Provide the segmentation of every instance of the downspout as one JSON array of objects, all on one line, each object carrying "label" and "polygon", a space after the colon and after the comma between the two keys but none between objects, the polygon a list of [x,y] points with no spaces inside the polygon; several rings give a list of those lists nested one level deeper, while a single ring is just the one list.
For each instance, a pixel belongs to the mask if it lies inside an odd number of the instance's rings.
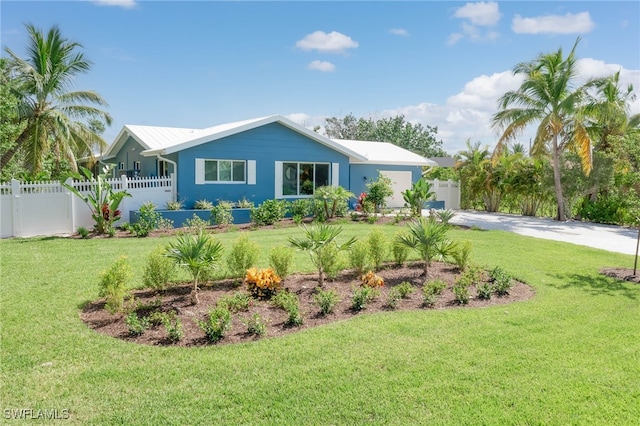
[{"label": "downspout", "polygon": [[174,169],[173,178],[173,183],[172,200],[173,202],[177,201],[177,163],[173,161],[163,157],[159,154],[156,154],[156,157],[160,160],[165,161],[173,165]]}]

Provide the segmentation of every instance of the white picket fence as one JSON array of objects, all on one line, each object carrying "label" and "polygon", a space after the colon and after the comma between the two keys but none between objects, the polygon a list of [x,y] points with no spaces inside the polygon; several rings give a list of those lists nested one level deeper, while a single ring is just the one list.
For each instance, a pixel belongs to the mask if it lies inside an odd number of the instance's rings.
[{"label": "white picket fence", "polygon": [[[58,181],[42,182],[22,182],[13,179],[10,183],[0,183],[0,238],[48,235],[71,234],[81,226],[91,229],[94,225],[90,209],[84,202],[74,195]],[[130,210],[137,210],[142,203],[151,202],[158,206],[163,206],[174,198],[175,184],[173,176],[165,177],[131,178],[123,177],[106,181],[117,191],[126,190],[133,197],[125,197],[119,207],[123,217],[117,224],[128,222]],[[91,190],[95,182],[77,181],[69,180],[68,182],[81,192],[85,193]]]}]

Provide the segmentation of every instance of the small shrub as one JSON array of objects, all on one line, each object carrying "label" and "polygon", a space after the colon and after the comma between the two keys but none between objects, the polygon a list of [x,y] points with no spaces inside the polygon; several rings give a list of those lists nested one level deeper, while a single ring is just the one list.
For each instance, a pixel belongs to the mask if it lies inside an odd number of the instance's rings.
[{"label": "small shrub", "polygon": [[456,248],[452,254],[452,258],[453,258],[456,265],[463,272],[469,265],[471,261],[471,255],[470,257],[472,247],[471,242],[466,240],[459,243]]},{"label": "small shrub", "polygon": [[214,206],[213,207],[213,203],[207,200],[203,199],[204,200],[198,200],[194,202],[193,208],[199,210],[212,210]]},{"label": "small shrub", "polygon": [[324,290],[318,289],[313,298],[314,302],[319,306],[321,315],[326,315],[332,313],[339,301],[339,297],[337,293],[333,290]]},{"label": "small shrub", "polygon": [[246,271],[245,280],[248,290],[252,295],[253,297],[260,298],[271,298],[280,288],[281,282],[281,278],[275,273],[273,269],[269,268],[263,269],[251,268]]},{"label": "small shrub", "polygon": [[293,326],[298,326],[303,323],[303,319],[299,309],[299,302],[298,297],[294,294],[287,291],[283,291],[275,295],[272,299],[273,305],[281,309],[285,310],[288,314],[288,318],[286,324]]},{"label": "small shrub", "polygon": [[171,318],[175,318],[176,314],[172,310],[170,313],[159,311],[153,311],[155,312],[150,313],[147,318],[148,321],[151,326],[156,326],[164,323],[167,319]]},{"label": "small shrub", "polygon": [[374,300],[379,295],[379,291],[375,288],[366,286],[353,289],[352,304],[352,309],[358,311],[366,309],[367,304]]},{"label": "small shrub", "polygon": [[351,247],[349,251],[349,258],[350,266],[355,270],[357,274],[361,275],[365,273],[369,268],[368,259],[368,246],[366,242],[362,240],[358,240]]},{"label": "small shrub", "polygon": [[139,318],[136,312],[131,312],[125,317],[125,322],[128,328],[129,334],[132,336],[139,336],[143,334],[145,330],[149,328],[149,322],[147,318],[143,317]]},{"label": "small shrub", "polygon": [[254,242],[250,241],[246,234],[242,234],[236,241],[232,247],[227,257],[227,265],[232,277],[236,278],[241,277],[245,274],[247,270],[253,267],[257,261],[260,251],[260,247]]},{"label": "small shrub", "polygon": [[284,278],[289,275],[291,270],[291,266],[293,261],[294,251],[292,248],[284,246],[278,246],[272,248],[269,253],[269,264],[275,272],[279,277]]},{"label": "small shrub", "polygon": [[438,221],[439,220],[442,224],[449,225],[450,220],[455,216],[455,212],[454,211],[450,209],[444,210],[436,210],[432,209],[430,212],[430,215],[434,215]]},{"label": "small shrub", "polygon": [[203,233],[209,224],[208,222],[204,220],[194,213],[191,219],[185,219],[185,227],[188,228],[188,231],[195,234]]},{"label": "small shrub", "polygon": [[232,295],[227,295],[221,298],[217,303],[218,307],[219,306],[225,305],[231,312],[247,311],[251,305],[251,298],[249,294],[244,293],[240,292],[237,292]]},{"label": "small shrub", "polygon": [[426,287],[423,287],[423,306],[427,307],[431,307],[434,306],[438,296],[439,295],[435,294]]},{"label": "small shrub", "polygon": [[335,242],[326,245],[323,249],[319,251],[319,257],[322,264],[327,278],[331,279],[335,279],[344,268],[346,263],[338,246]]},{"label": "small shrub", "polygon": [[508,294],[509,290],[513,285],[512,278],[508,273],[501,268],[502,267],[496,266],[490,273],[490,278],[493,282],[493,287],[496,293],[497,294],[502,296]]},{"label": "small shrub", "polygon": [[409,252],[409,248],[405,245],[397,243],[395,240],[392,244],[392,251],[394,262],[396,266],[400,266],[404,265],[408,257]]},{"label": "small shrub", "polygon": [[232,207],[231,202],[219,201],[217,205],[212,208],[211,211],[210,222],[215,225],[221,226],[225,226],[229,225],[233,223]]},{"label": "small shrub", "polygon": [[182,324],[179,318],[175,317],[176,318],[166,318],[163,322],[163,324],[167,333],[167,337],[170,342],[175,343],[181,340],[184,336],[183,330],[182,328]]},{"label": "small shrub", "polygon": [[105,297],[106,303],[105,308],[112,314],[123,311],[124,303],[124,299],[127,294],[127,283],[132,274],[131,267],[126,257],[123,256],[116,261],[107,271],[103,272],[100,284],[100,289],[99,296]]},{"label": "small shrub", "polygon": [[467,286],[475,285],[479,283],[484,281],[484,276],[483,278],[484,273],[483,269],[477,264],[469,264],[463,271],[461,275],[457,280]]},{"label": "small shrub", "polygon": [[80,236],[83,239],[87,238],[90,232],[87,228],[81,226],[77,228],[77,232]]},{"label": "small shrub", "polygon": [[217,342],[223,338],[226,333],[231,327],[231,313],[227,306],[221,305],[211,310],[206,321],[197,321],[198,325],[205,333],[208,340],[213,343]]},{"label": "small shrub", "polygon": [[162,215],[156,211],[156,205],[150,202],[148,202],[140,205],[138,212],[138,221],[128,226],[131,233],[138,237],[146,237],[153,230],[157,229],[163,221]]},{"label": "small shrub", "polygon": [[375,270],[379,270],[384,262],[387,255],[388,249],[388,244],[385,235],[380,229],[376,228],[370,232],[367,239],[369,257],[374,266]]},{"label": "small shrub", "polygon": [[401,294],[397,287],[392,287],[388,293],[386,304],[388,308],[394,309],[396,308],[398,303],[402,298]]},{"label": "small shrub", "polygon": [[431,281],[424,284],[424,291],[429,291],[435,295],[441,295],[444,290],[447,286],[446,282],[440,279],[435,279]]},{"label": "small shrub", "polygon": [[375,274],[372,270],[361,276],[361,286],[366,287],[375,288],[384,286],[384,279]]},{"label": "small shrub", "polygon": [[409,295],[414,292],[415,289],[412,284],[406,281],[405,281],[394,287],[398,292],[403,299],[408,298]]},{"label": "small shrub", "polygon": [[486,282],[482,282],[484,283],[478,283],[476,286],[477,293],[479,298],[485,300],[489,300],[493,291],[493,288],[491,284]]},{"label": "small shrub", "polygon": [[300,217],[301,219],[307,216],[311,213],[311,205],[309,199],[296,199],[290,203],[289,207],[292,217]]},{"label": "small shrub", "polygon": [[258,313],[254,313],[251,317],[243,322],[247,328],[247,332],[253,335],[260,336],[260,337],[265,335],[267,330],[267,326],[266,322]]},{"label": "small shrub", "polygon": [[470,301],[469,287],[464,282],[458,281],[454,284],[452,289],[454,294],[454,298],[457,303],[462,304],[466,304]]},{"label": "small shrub", "polygon": [[166,251],[165,247],[160,247],[152,252],[148,257],[147,260],[143,275],[143,282],[145,286],[157,290],[163,290],[167,288],[169,283],[175,272],[175,262],[173,261],[165,255]]},{"label": "small shrub", "polygon": [[286,200],[277,200],[273,199],[264,201],[260,206],[251,208],[250,215],[251,220],[255,225],[260,226],[271,225],[282,220],[286,216],[288,204]]},{"label": "small shrub", "polygon": [[253,202],[246,199],[247,198],[242,198],[236,202],[236,207],[239,208],[245,208],[245,209],[254,207],[254,203]]},{"label": "small shrub", "polygon": [[166,203],[166,209],[169,210],[175,211],[176,210],[180,210],[184,209],[184,203],[181,201],[170,201]]}]

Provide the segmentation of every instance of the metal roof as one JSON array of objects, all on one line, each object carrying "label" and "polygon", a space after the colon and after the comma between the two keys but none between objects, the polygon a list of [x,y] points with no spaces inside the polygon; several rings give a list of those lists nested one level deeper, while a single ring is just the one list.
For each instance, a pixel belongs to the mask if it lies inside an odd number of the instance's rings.
[{"label": "metal roof", "polygon": [[361,163],[393,165],[422,166],[435,166],[436,163],[426,158],[393,144],[386,142],[364,141],[332,139],[335,142],[347,148],[356,152],[365,157],[365,161],[353,161],[354,164]]}]

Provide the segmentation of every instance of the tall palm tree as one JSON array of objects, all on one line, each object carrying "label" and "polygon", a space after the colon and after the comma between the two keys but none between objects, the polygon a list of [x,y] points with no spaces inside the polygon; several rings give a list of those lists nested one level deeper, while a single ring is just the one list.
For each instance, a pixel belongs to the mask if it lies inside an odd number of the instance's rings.
[{"label": "tall palm tree", "polygon": [[72,42],[62,37],[58,28],[53,26],[45,36],[42,31],[31,25],[26,25],[29,36],[26,59],[21,58],[9,48],[6,49],[11,61],[21,91],[17,94],[20,100],[18,107],[18,119],[26,124],[13,147],[2,154],[0,161],[0,167],[4,167],[19,150],[23,150],[28,167],[35,172],[41,169],[43,160],[48,153],[53,152],[69,161],[72,169],[77,170],[75,153],[80,152],[91,152],[90,148],[95,145],[106,146],[106,142],[82,120],[98,119],[109,125],[113,119],[108,113],[98,108],[108,104],[98,93],[91,91],[69,91],[75,77],[88,71],[91,64],[78,49],[82,47],[79,43]]},{"label": "tall palm tree", "polygon": [[538,124],[532,151],[539,154],[545,152],[551,153],[557,206],[556,220],[566,220],[565,205],[561,183],[560,156],[562,152],[570,148],[576,151],[580,156],[584,173],[588,175],[592,169],[591,156],[591,140],[585,125],[585,112],[584,108],[585,92],[584,86],[574,87],[574,83],[577,72],[577,60],[575,51],[580,39],[578,39],[567,57],[563,57],[562,48],[556,52],[540,55],[534,61],[517,64],[513,72],[524,76],[524,81],[517,90],[506,92],[499,100],[500,110],[492,116],[493,126],[501,130],[502,134],[494,152],[494,159],[498,159],[509,141],[514,140],[528,125]]}]

